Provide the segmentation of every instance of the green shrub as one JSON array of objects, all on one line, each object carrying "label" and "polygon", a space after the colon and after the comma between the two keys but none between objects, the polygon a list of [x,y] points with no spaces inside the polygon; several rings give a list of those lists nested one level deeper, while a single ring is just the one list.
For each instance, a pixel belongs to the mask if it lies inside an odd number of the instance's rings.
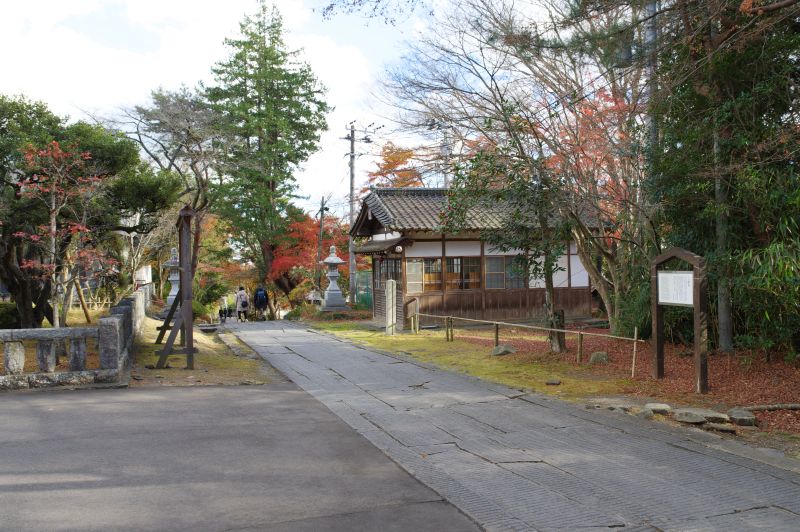
[{"label": "green shrub", "polygon": [[0,329],[14,329],[19,328],[19,317],[15,303],[7,302],[0,302]]},{"label": "green shrub", "polygon": [[212,310],[210,305],[205,305],[200,302],[196,300],[192,300],[192,311],[193,319],[197,319],[199,316],[204,318],[208,317]]}]

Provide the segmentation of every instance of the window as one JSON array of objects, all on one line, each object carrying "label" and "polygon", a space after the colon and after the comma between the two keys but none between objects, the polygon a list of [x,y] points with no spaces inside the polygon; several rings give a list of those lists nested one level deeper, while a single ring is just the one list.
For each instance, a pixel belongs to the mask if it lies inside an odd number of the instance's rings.
[{"label": "window", "polygon": [[487,256],[485,259],[486,277],[486,289],[519,289],[526,288],[528,279],[523,265],[514,260],[517,258],[513,256]]},{"label": "window", "polygon": [[406,262],[406,269],[407,291],[409,293],[419,293],[423,292],[423,259],[408,259]]},{"label": "window", "polygon": [[375,288],[378,289],[385,287],[386,281],[391,279],[396,281],[400,279],[401,272],[400,269],[400,259],[380,259],[376,261],[375,274]]},{"label": "window", "polygon": [[433,291],[438,291],[442,290],[442,265],[440,257],[435,259],[424,259],[424,292]]},{"label": "window", "polygon": [[524,265],[513,256],[505,256],[506,268],[506,289],[516,289],[525,288],[527,283],[527,276]]},{"label": "window", "polygon": [[501,289],[505,288],[505,257],[501,256],[489,256],[485,258],[486,280],[486,289]]},{"label": "window", "polygon": [[424,259],[407,259],[406,263],[407,293],[417,293],[435,291],[440,291],[442,288],[442,263],[440,258],[428,258]]},{"label": "window", "polygon": [[479,257],[448,257],[446,260],[447,264],[446,281],[448,290],[465,289],[477,289],[481,287],[480,278],[480,261]]}]

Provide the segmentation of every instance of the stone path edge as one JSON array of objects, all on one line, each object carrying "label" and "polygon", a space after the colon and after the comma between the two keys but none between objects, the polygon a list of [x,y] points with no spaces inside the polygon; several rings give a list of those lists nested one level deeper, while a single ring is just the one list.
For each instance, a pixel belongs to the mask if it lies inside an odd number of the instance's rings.
[{"label": "stone path edge", "polygon": [[[747,462],[761,463],[791,473],[800,474],[800,461],[785,457],[775,456],[741,442],[724,438],[718,435],[699,429],[688,427],[673,426],[656,421],[643,420],[629,416],[597,409],[591,411],[592,416],[604,418],[602,424],[613,427],[623,432],[637,432],[631,428],[641,430],[648,429],[674,437],[685,439],[711,450],[720,451],[745,461],[732,461],[734,463],[764,472],[762,467],[747,466]],[[513,388],[464,373],[457,373],[430,363],[423,362],[401,353],[391,352],[375,348],[337,336],[327,331],[302,323],[308,330],[360,349],[383,355],[430,370],[452,373],[464,378],[489,385],[499,393],[513,399],[517,398],[529,402],[534,398],[570,407],[578,411],[582,410],[579,404],[552,396]],[[787,475],[781,479],[800,484],[793,476]],[[593,421],[588,415],[585,419]]]}]

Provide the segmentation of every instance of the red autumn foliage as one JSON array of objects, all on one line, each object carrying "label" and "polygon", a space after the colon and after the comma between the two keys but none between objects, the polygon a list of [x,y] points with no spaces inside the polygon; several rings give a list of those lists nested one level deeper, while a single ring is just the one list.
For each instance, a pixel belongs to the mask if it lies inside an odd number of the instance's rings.
[{"label": "red autumn foliage", "polygon": [[[319,232],[319,221],[307,215],[303,219],[292,223],[286,241],[277,247],[272,265],[271,276],[273,280],[298,268],[313,272],[317,265],[317,256]],[[337,254],[345,262],[340,267],[340,274],[344,276],[349,274],[348,263],[349,259],[347,226],[338,218],[334,216],[326,216],[324,220],[321,260],[329,256],[331,244],[336,246]],[[363,268],[366,264],[363,257],[357,257],[357,269]]]},{"label": "red autumn foliage", "polygon": [[421,173],[412,165],[415,154],[414,149],[403,148],[388,141],[381,149],[381,159],[377,164],[377,168],[368,174],[367,186],[361,192],[365,192],[370,187],[419,187],[424,185]]}]

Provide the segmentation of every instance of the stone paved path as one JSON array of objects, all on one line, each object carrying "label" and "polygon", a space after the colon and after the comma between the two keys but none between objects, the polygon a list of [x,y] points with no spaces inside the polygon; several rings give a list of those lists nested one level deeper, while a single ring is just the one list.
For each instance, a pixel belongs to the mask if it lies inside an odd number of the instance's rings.
[{"label": "stone paved path", "polygon": [[800,475],[757,461],[711,448],[703,439],[713,442],[715,437],[660,425],[622,414],[585,409],[557,400],[530,394],[371,351],[288,322],[233,325],[237,335],[281,371],[412,474],[489,530],[572,530],[591,527],[621,527],[625,530],[771,530],[800,531]]}]

